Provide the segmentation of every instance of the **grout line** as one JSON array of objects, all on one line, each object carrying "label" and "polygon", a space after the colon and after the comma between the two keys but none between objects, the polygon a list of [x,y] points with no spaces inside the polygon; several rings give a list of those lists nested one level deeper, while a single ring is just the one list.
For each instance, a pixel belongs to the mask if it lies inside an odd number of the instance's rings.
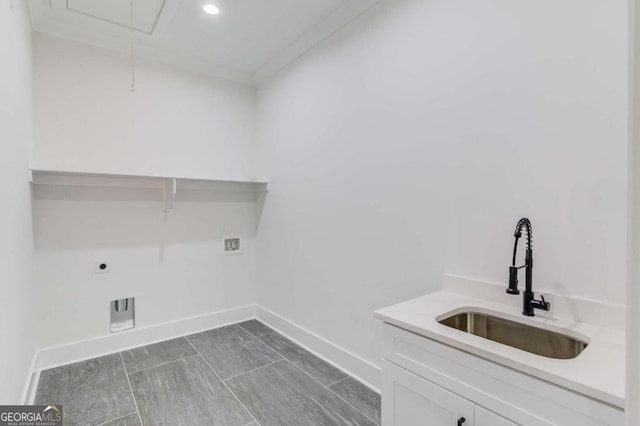
[{"label": "grout line", "polygon": [[[375,392],[381,395],[380,385],[372,385],[379,382],[380,367],[330,340],[266,308],[259,304],[255,304],[258,319],[272,329],[286,337],[295,344],[302,347],[324,361],[344,372]],[[341,362],[352,363],[344,357],[351,359],[361,366],[353,365],[348,368]],[[363,367],[368,371],[358,371]]]},{"label": "grout line", "polygon": [[125,371],[125,373],[127,376],[131,373],[129,373],[123,358],[122,351],[118,352],[118,354],[120,357],[123,367]]},{"label": "grout line", "polygon": [[[370,420],[373,424],[378,425],[378,423],[365,414],[357,408],[343,398],[332,390],[323,384],[306,372],[296,365],[290,362],[290,364],[316,382],[324,388],[333,394],[352,408],[357,412],[364,416],[366,419]],[[351,376],[346,376],[349,377]]]},{"label": "grout line", "polygon": [[245,375],[262,369],[282,361],[287,361],[286,359],[282,358],[272,362],[256,368],[240,374],[224,379],[224,381],[229,381],[231,380]]},{"label": "grout line", "polygon": [[[285,355],[273,348],[261,339],[263,338],[261,337],[266,337],[267,335],[260,337],[255,336],[246,330],[245,330],[250,336],[256,340],[266,348],[271,351],[280,356],[281,360],[285,360],[291,362]],[[282,336],[285,337],[286,339],[286,336]],[[277,362],[276,360],[274,363]]]},{"label": "grout line", "polygon": [[265,337],[275,333],[278,333],[274,330],[270,331],[270,332],[258,335],[251,333],[249,330],[242,328],[253,336],[259,339],[263,337]]},{"label": "grout line", "polygon": [[166,362],[149,367],[129,373],[127,374],[129,375],[133,375],[138,373],[143,372],[159,367],[168,365],[188,358],[198,356],[197,352],[196,354],[194,354],[182,357],[175,360]]},{"label": "grout line", "polygon": [[[242,323],[238,323],[239,326],[242,327],[243,330],[250,334],[254,337],[257,337],[258,339],[264,336],[267,336],[276,332],[273,328],[269,327],[268,327],[270,331],[268,333],[260,334],[261,335],[254,334],[242,325]],[[267,325],[261,322],[259,323],[262,324],[266,327],[267,327]],[[258,321],[257,318],[256,321]]]},{"label": "grout line", "polygon": [[[243,326],[242,323],[237,323],[237,324],[252,335],[257,338],[260,338],[277,332],[270,327],[269,327],[261,321],[256,318],[254,320],[258,322],[268,328],[270,331],[266,333],[259,335],[253,333]],[[246,322],[248,321],[243,321]]]},{"label": "grout line", "polygon": [[140,420],[140,426],[144,426],[142,421],[140,412],[132,387],[129,376],[126,372],[126,368],[121,351],[119,354],[123,367],[125,371],[125,374],[131,393],[139,420]]},{"label": "grout line", "polygon": [[[294,346],[301,349],[308,354],[331,366],[332,367],[337,369],[341,373],[345,375],[336,382],[329,385],[325,385],[318,380],[313,377],[312,378],[322,385],[322,386],[327,387],[337,383],[351,376],[347,373],[341,369],[336,367],[320,358],[300,345],[292,341],[287,337],[281,334],[289,343]],[[283,353],[272,347],[265,342],[258,338],[261,343],[281,356],[282,358],[286,360],[292,364],[297,366],[292,359],[288,357]],[[305,373],[311,377],[309,373],[305,372]],[[300,367],[297,368],[302,370]]]},{"label": "grout line", "polygon": [[[356,411],[375,424],[378,425],[378,423],[365,414],[349,402],[347,401],[331,389],[328,387],[334,385],[352,376],[343,371],[339,369],[345,376],[336,382],[329,385],[325,385],[305,371],[299,367],[282,353],[268,345],[259,338],[258,339],[262,344],[271,349],[277,353],[297,369],[306,375],[333,394],[341,400],[351,407]],[[293,342],[285,336],[284,337],[288,340],[294,345],[300,347],[307,352],[311,353],[304,348],[299,345]]]},{"label": "grout line", "polygon": [[[261,337],[257,336],[250,331],[244,327],[239,323],[238,323],[234,325],[236,325],[244,332],[255,338],[259,339]],[[270,332],[269,334],[271,334]]]},{"label": "grout line", "polygon": [[[282,357],[284,359],[290,362],[292,361],[288,358],[281,352],[272,347],[262,340],[262,337],[265,337],[269,335],[265,335],[261,337],[256,337],[257,340],[263,345],[267,348],[271,350]],[[288,340],[292,343],[287,337],[281,334],[279,334],[283,337]]]},{"label": "grout line", "polygon": [[234,397],[238,402],[253,419],[253,421],[248,423],[249,425],[254,421],[260,426],[260,424],[255,417],[238,397],[230,388],[226,383],[202,355],[194,345],[190,342],[189,338],[185,336],[185,338],[189,344],[190,344],[200,357],[203,361],[210,369],[223,384],[227,389]]},{"label": "grout line", "polygon": [[96,426],[102,426],[107,424],[108,423],[116,421],[124,418],[129,416],[133,414],[137,414],[137,411],[135,411],[130,413],[114,419],[109,420],[105,422],[99,424]]},{"label": "grout line", "polygon": [[347,375],[347,376],[335,382],[325,386],[328,388],[330,388],[330,387],[335,385],[351,377],[352,376]]}]

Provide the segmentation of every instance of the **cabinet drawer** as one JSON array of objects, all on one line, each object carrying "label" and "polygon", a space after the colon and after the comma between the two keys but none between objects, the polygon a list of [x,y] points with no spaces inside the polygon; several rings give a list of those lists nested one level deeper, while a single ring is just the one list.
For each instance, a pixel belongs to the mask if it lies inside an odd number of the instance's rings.
[{"label": "cabinet drawer", "polygon": [[474,426],[474,405],[465,399],[458,396],[433,383],[387,361],[383,361],[382,372],[382,390],[383,394],[382,421],[382,426]]},{"label": "cabinet drawer", "polygon": [[475,426],[517,426],[516,423],[511,422],[508,420],[479,406],[475,406],[474,411],[474,418]]}]

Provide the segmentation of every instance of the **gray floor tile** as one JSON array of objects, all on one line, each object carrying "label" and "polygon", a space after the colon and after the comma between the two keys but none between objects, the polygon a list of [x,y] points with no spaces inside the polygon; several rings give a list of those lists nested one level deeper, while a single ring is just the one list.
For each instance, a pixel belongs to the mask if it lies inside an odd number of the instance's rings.
[{"label": "gray floor tile", "polygon": [[129,375],[143,423],[149,425],[196,426],[200,425],[207,426],[217,425],[232,426],[243,426],[252,421],[252,418],[223,383],[199,356],[193,356]]},{"label": "gray floor tile", "polygon": [[231,378],[279,360],[283,358],[261,342],[255,337],[238,325],[233,325],[188,336],[188,339],[217,373],[224,379]]},{"label": "gray floor tile", "polygon": [[251,319],[253,320],[246,321],[238,324],[255,336],[260,337],[274,332],[274,330],[264,324],[256,319]]},{"label": "gray floor tile", "polygon": [[226,382],[262,426],[289,425],[321,426],[330,425],[364,425],[371,426],[375,424],[330,391],[308,376],[288,361],[282,361],[229,380]]},{"label": "gray floor tile", "polygon": [[105,423],[100,426],[141,426],[140,420],[137,412],[130,415]]},{"label": "gray floor tile", "polygon": [[330,385],[346,377],[347,374],[321,359],[278,333],[273,333],[260,338],[263,342],[280,354],[285,358],[320,382],[326,386]]},{"label": "gray floor tile", "polygon": [[194,349],[184,337],[174,339],[122,352],[123,359],[126,369],[129,374],[148,368],[152,367],[196,354]]},{"label": "gray floor tile", "polygon": [[330,389],[371,419],[380,425],[381,419],[381,396],[352,377],[349,377],[331,386]]},{"label": "gray floor tile", "polygon": [[34,403],[45,405],[63,405],[64,425],[96,425],[135,412],[136,408],[129,386],[124,368],[119,354],[114,354],[48,370],[42,371]]}]

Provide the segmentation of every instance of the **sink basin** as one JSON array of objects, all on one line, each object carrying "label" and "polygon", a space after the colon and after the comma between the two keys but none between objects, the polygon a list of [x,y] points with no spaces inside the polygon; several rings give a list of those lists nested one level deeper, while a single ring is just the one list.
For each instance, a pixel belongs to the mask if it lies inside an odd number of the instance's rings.
[{"label": "sink basin", "polygon": [[561,333],[533,326],[484,313],[467,311],[451,315],[439,320],[438,322],[449,327],[541,356],[557,359],[573,359],[582,353],[589,344],[578,338]]}]

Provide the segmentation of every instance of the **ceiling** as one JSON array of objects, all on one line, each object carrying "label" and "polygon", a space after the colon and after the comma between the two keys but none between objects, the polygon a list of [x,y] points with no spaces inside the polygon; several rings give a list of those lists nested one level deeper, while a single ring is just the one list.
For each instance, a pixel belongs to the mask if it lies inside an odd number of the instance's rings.
[{"label": "ceiling", "polygon": [[[192,69],[247,84],[258,84],[381,0],[133,0],[133,31],[131,31],[131,0],[28,0],[33,30],[125,52],[128,52],[133,37],[137,56]],[[207,2],[216,5],[220,10],[219,15],[206,15],[202,8]]]}]

